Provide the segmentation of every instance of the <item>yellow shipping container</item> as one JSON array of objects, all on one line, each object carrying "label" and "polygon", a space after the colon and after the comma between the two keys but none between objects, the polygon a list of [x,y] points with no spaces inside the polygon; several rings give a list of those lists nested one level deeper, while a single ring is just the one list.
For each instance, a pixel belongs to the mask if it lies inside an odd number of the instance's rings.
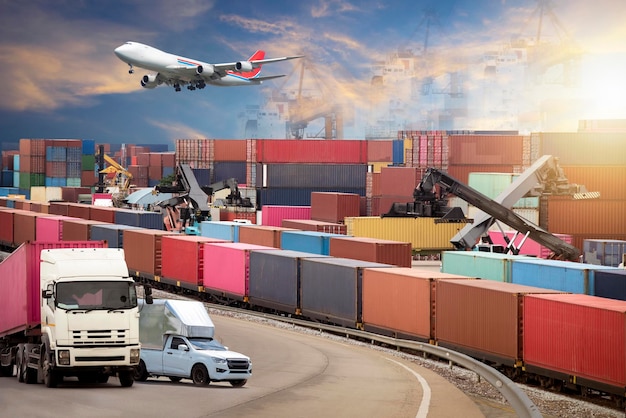
[{"label": "yellow shipping container", "polygon": [[368,162],[368,165],[372,166],[372,171],[370,172],[376,173],[380,173],[382,167],[386,167],[392,164],[391,162]]},{"label": "yellow shipping container", "polygon": [[449,240],[466,224],[460,223],[435,223],[435,218],[384,218],[372,216],[373,217],[346,217],[345,222],[347,229],[347,234],[352,236],[373,238],[411,243],[413,250],[418,251],[445,250],[454,249]]}]

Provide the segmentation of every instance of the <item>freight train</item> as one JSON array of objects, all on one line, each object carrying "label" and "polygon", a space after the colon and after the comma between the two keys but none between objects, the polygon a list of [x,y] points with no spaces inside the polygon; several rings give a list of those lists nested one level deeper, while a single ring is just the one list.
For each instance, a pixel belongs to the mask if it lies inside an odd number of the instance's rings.
[{"label": "freight train", "polygon": [[[238,242],[239,234],[229,237],[185,236],[167,231],[102,223],[89,226],[90,239],[100,239],[107,233],[109,246],[123,248],[130,274],[136,280],[173,292],[190,294],[201,300],[290,315],[301,318],[449,347],[492,365],[520,382],[537,383],[546,388],[570,388],[586,395],[596,394],[613,399],[619,407],[624,408],[626,389],[626,301],[533,286],[450,273],[436,272],[389,264],[292,250],[270,246]],[[0,213],[4,225],[13,217],[47,217],[50,223],[55,218],[45,214],[24,215],[23,210],[1,208]],[[17,228],[12,228],[15,236],[8,242],[6,232],[0,239],[5,246],[15,248]],[[626,276],[619,271],[615,278],[625,283]],[[56,217],[60,225],[68,219]],[[32,229],[32,239],[36,239],[37,231]]]}]

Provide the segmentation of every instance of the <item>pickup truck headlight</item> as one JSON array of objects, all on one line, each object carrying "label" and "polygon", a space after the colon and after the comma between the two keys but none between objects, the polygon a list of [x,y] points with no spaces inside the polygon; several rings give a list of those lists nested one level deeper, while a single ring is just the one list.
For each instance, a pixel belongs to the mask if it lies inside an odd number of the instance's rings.
[{"label": "pickup truck headlight", "polygon": [[222,358],[215,357],[211,357],[214,363],[215,362],[217,364],[226,364],[227,362],[227,360]]},{"label": "pickup truck headlight", "polygon": [[70,365],[70,354],[69,350],[58,350],[58,357],[59,365]]},{"label": "pickup truck headlight", "polygon": [[140,349],[131,349],[130,352],[130,363],[133,364],[138,364],[140,359]]}]

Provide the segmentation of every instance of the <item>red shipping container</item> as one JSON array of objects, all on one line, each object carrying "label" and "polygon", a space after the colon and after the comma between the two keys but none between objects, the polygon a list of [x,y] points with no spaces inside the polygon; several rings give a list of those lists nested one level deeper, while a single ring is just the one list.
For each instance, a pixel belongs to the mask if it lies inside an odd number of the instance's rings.
[{"label": "red shipping container", "polygon": [[214,161],[218,162],[227,161],[246,161],[247,151],[246,140],[234,140],[218,139],[213,141],[214,151]]},{"label": "red shipping container", "polygon": [[67,177],[67,162],[63,161],[59,162],[53,161],[46,161],[46,168],[45,173],[47,177],[63,178]]},{"label": "red shipping container", "polygon": [[525,297],[524,316],[524,358],[527,369],[535,367],[541,369],[556,371],[572,377],[577,382],[584,385],[583,378],[612,386],[617,394],[623,395],[626,385],[626,301],[609,299],[586,295],[572,294],[559,294],[557,295],[534,295]]},{"label": "red shipping container", "polygon": [[343,140],[339,141],[317,140],[288,140],[260,139],[256,142],[256,162],[261,163],[324,163],[335,164],[340,163],[352,164],[367,163],[367,141],[359,140]]},{"label": "red shipping container", "polygon": [[211,267],[204,270],[203,285],[206,291],[208,289],[224,293],[238,298],[245,301],[249,294],[249,267],[250,251],[267,250],[276,250],[275,248],[251,244],[241,243],[208,243],[204,245],[204,264]]},{"label": "red shipping container", "polygon": [[316,220],[337,223],[343,223],[345,217],[354,217],[360,215],[360,198],[359,194],[327,192],[311,192],[311,219]]},{"label": "red shipping container", "polygon": [[393,141],[387,140],[368,140],[367,143],[367,158],[368,162],[393,162]]},{"label": "red shipping container", "polygon": [[204,243],[223,243],[228,241],[208,237],[196,236],[163,236],[161,239],[162,263],[161,268],[161,273],[164,278],[174,279],[181,282],[180,285],[186,287],[196,290],[201,286],[204,273]]},{"label": "red shipping container", "polygon": [[159,167],[160,170],[162,167],[162,153],[152,152],[148,154],[149,156],[149,166],[152,167]]},{"label": "red shipping container", "polygon": [[165,167],[172,167],[172,168],[176,166],[176,154],[173,152],[165,152],[167,153],[162,153],[162,166]]},{"label": "red shipping container", "polygon": [[394,265],[400,267],[412,267],[412,244],[403,242],[360,237],[331,237],[329,255],[335,257],[366,261]]},{"label": "red shipping container", "polygon": [[3,245],[13,246],[14,240],[14,216],[15,210],[13,209],[3,207],[0,211],[0,225],[2,226],[0,229],[0,243],[5,244]]},{"label": "red shipping container", "polygon": [[562,166],[565,174],[570,183],[584,185],[588,191],[595,191],[600,192],[601,200],[626,200],[626,187],[622,187],[626,176],[626,166]]},{"label": "red shipping container", "polygon": [[449,164],[492,165],[502,164],[503,165],[523,165],[523,143],[524,137],[520,135],[450,135],[448,140],[449,150]]},{"label": "red shipping container", "polygon": [[413,193],[415,189],[419,184],[423,176],[425,170],[422,168],[408,167],[382,167],[380,174],[380,183],[381,195],[402,196],[407,196],[412,202]]},{"label": "red shipping container", "polygon": [[345,224],[341,224],[329,222],[313,220],[297,219],[284,219],[281,226],[287,228],[291,228],[306,231],[312,231],[347,235],[347,227]]},{"label": "red shipping container", "polygon": [[236,208],[220,208],[220,221],[232,221],[236,219],[241,220],[245,220],[250,221],[252,224],[256,224],[257,218],[256,211],[250,211],[242,209],[240,211]]},{"label": "red shipping container", "polygon": [[106,207],[92,206],[90,209],[90,219],[96,221],[104,222],[109,223],[115,223],[115,215],[118,208],[112,207]]},{"label": "red shipping container", "polygon": [[311,206],[291,206],[269,205],[264,205],[261,210],[262,220],[262,225],[271,226],[282,226],[283,219],[303,219],[307,220],[311,219]]},{"label": "red shipping container", "polygon": [[146,166],[150,165],[150,153],[141,153],[137,155],[131,161],[132,166],[133,165],[137,165]]},{"label": "red shipping container", "polygon": [[148,170],[148,179],[151,180],[161,180],[163,176],[162,175],[162,166],[149,165]]},{"label": "red shipping container", "polygon": [[62,200],[66,202],[70,202],[74,203],[78,202],[78,198],[80,194],[90,194],[91,192],[90,187],[82,186],[84,187],[62,187],[61,192]]},{"label": "red shipping container", "polygon": [[35,241],[22,245],[5,259],[0,265],[0,306],[3,306],[3,315],[0,315],[0,337],[36,327],[41,323],[40,302],[40,254],[43,249],[64,248],[104,248],[104,242],[100,241],[80,242],[39,242]]},{"label": "red shipping container", "polygon": [[[86,171],[81,171],[81,186],[86,187],[92,187],[96,185],[98,181],[98,177],[94,171],[90,170]],[[83,194],[87,194],[91,191],[87,191],[89,192]]]},{"label": "red shipping container", "polygon": [[50,204],[48,213],[53,215],[57,215],[68,216],[69,210],[69,202],[51,202],[50,201],[49,206]]},{"label": "red shipping container", "polygon": [[67,216],[84,219],[90,219],[90,213],[91,205],[76,203],[67,203],[68,211]]}]

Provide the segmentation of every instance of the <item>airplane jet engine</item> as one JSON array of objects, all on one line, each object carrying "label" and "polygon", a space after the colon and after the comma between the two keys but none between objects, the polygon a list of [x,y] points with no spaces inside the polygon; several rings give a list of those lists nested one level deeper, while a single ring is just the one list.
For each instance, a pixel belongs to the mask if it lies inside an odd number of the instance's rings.
[{"label": "airplane jet engine", "polygon": [[209,77],[213,75],[214,73],[214,69],[212,65],[208,64],[206,65],[198,65],[196,68],[196,74],[205,77]]},{"label": "airplane jet engine", "polygon": [[242,72],[247,72],[252,71],[253,67],[252,63],[248,61],[238,61],[235,66],[237,71]]},{"label": "airplane jet engine", "polygon": [[145,88],[151,89],[157,87],[158,83],[156,79],[157,76],[154,74],[147,74],[149,75],[144,75],[141,80],[141,86]]}]

